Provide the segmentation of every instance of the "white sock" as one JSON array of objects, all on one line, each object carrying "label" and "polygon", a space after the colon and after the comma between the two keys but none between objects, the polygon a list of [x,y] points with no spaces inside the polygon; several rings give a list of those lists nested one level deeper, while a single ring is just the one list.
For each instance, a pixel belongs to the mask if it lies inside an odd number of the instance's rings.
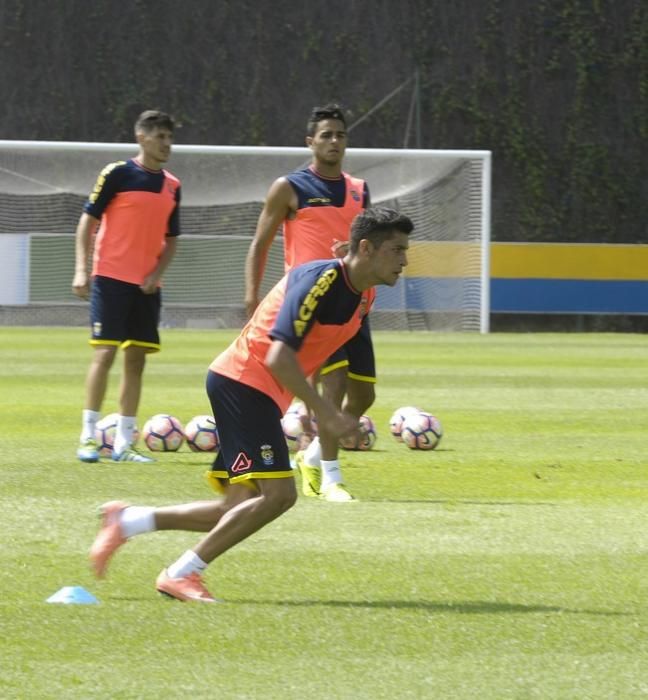
[{"label": "white sock", "polygon": [[170,578],[183,578],[193,573],[201,574],[206,569],[207,565],[200,557],[191,550],[188,550],[173,564],[167,568],[167,573]]},{"label": "white sock", "polygon": [[120,526],[123,534],[127,539],[137,535],[154,531],[155,527],[154,507],[128,506],[122,511],[120,519]]},{"label": "white sock", "polygon": [[339,461],[338,459],[329,461],[321,460],[321,487],[322,491],[332,484],[342,482],[342,478]]},{"label": "white sock", "polygon": [[83,442],[90,438],[95,439],[95,432],[96,424],[100,417],[100,412],[88,409],[83,409],[82,414],[82,428],[80,437],[80,441]]},{"label": "white sock", "polygon": [[132,445],[136,417],[119,415],[117,422],[113,451],[118,454]]},{"label": "white sock", "polygon": [[304,461],[308,466],[319,467],[321,460],[321,448],[319,438],[317,435],[304,451]]}]

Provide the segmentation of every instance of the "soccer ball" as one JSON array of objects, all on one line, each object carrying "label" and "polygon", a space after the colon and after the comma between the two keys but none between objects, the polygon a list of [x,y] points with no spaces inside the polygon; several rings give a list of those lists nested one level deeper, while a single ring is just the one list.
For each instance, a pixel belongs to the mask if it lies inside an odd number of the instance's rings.
[{"label": "soccer ball", "polygon": [[184,430],[186,441],[191,451],[198,452],[218,452],[220,444],[216,423],[212,415],[197,415],[190,420],[186,425]]},{"label": "soccer ball", "polygon": [[304,427],[300,415],[294,412],[287,412],[282,418],[281,422],[285,438],[290,452],[296,452],[299,448],[299,444],[301,437],[304,433]]},{"label": "soccer ball", "polygon": [[[95,437],[99,454],[104,457],[110,457],[112,454],[119,413],[112,413],[103,417],[96,423],[95,430]],[[135,427],[133,435],[133,444],[136,444],[139,438],[139,430]]]},{"label": "soccer ball", "polygon": [[441,423],[436,417],[429,413],[424,411],[418,411],[420,412],[408,414],[403,421],[401,433],[402,440],[410,449],[431,450],[435,448],[439,443],[443,434]]},{"label": "soccer ball", "polygon": [[312,441],[315,431],[310,418],[307,413],[303,403],[297,402],[290,406],[282,418],[281,422],[289,451],[294,452],[304,449]]},{"label": "soccer ball", "polygon": [[366,415],[362,415],[359,420],[359,428],[355,433],[340,438],[339,444],[343,449],[351,451],[367,451],[373,448],[377,439],[377,434],[375,425],[371,418]]},{"label": "soccer ball", "polygon": [[389,422],[389,428],[392,435],[398,442],[402,442],[402,424],[406,416],[413,413],[417,413],[421,410],[412,406],[406,406],[397,409],[392,415]]},{"label": "soccer ball", "polygon": [[143,435],[144,441],[149,450],[161,452],[168,451],[178,451],[184,440],[183,426],[177,418],[168,414],[156,414],[145,423],[143,430]]}]

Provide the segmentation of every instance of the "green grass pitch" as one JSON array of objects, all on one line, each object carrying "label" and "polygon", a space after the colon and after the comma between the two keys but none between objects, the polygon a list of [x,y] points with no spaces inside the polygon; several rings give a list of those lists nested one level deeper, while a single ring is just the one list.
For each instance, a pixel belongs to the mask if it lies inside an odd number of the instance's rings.
[{"label": "green grass pitch", "polygon": [[[75,460],[85,373],[91,354],[84,329],[2,328],[0,332],[0,698],[158,699],[181,698],[324,700],[633,698],[648,697],[648,340],[642,335],[375,333],[379,378],[376,404],[369,412],[378,428],[378,442],[371,453],[342,453],[344,476],[360,502],[341,505],[300,499],[294,509],[215,562],[205,575],[209,590],[225,601],[222,605],[181,604],[159,596],[153,588],[157,573],[196,541],[197,534],[160,532],[133,539],[114,557],[107,581],[95,582],[87,568],[87,551],[97,530],[96,507],[114,497],[140,504],[161,505],[211,497],[202,475],[210,458],[187,450],[160,455],[156,465],[83,465]],[[170,412],[185,422],[193,415],[210,412],[203,386],[207,364],[234,337],[232,332],[164,330],[162,352],[148,360],[139,424],[157,412]],[[412,452],[389,436],[387,422],[394,408],[414,404],[439,416],[446,433],[437,451]],[[75,584],[99,598],[99,605],[55,605],[44,601],[59,588]],[[103,412],[116,411],[118,372],[115,366]]]}]

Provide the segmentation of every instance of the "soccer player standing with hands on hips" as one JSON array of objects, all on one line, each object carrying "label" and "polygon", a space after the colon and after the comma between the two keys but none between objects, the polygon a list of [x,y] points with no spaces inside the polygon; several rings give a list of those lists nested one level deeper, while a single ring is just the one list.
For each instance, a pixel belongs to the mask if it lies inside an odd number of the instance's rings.
[{"label": "soccer player standing with hands on hips", "polygon": [[[279,227],[283,225],[285,271],[305,262],[344,255],[348,248],[349,232],[353,218],[370,204],[367,183],[342,171],[342,165],[347,143],[347,132],[344,114],[337,104],[313,108],[307,126],[306,143],[313,153],[310,165],[277,179],[269,189],[246,260],[246,306],[250,316],[256,307],[268,252]],[[319,372],[323,395],[359,419],[374,402],[376,374],[373,348],[368,320],[366,316],[357,335],[330,357],[326,358]],[[345,502],[355,500],[343,482],[338,456],[339,440],[318,423],[318,435],[304,452],[297,452],[296,463],[302,475],[303,494],[335,502]]]},{"label": "soccer player standing with hands on hips", "polygon": [[[133,448],[133,435],[140,398],[146,354],[160,350],[160,340],[158,331],[161,303],[160,280],[175,254],[179,226],[180,181],[162,167],[170,156],[173,139],[174,123],[170,116],[160,111],[148,110],[139,115],[134,130],[140,153],[134,158],[109,164],[101,172],[85,206],[76,230],[76,264],[72,288],[77,296],[90,300],[91,343],[95,350],[87,375],[85,405],[82,415],[82,428],[77,456],[82,462],[97,462],[99,456],[94,432],[106,391],[109,373],[119,347],[123,350],[123,368],[119,398],[120,409],[112,456],[114,461],[153,462],[151,458],[141,454]],[[87,269],[92,237],[96,233],[90,280]]]},{"label": "soccer player standing with hands on hips", "polygon": [[210,364],[206,385],[222,444],[214,466],[216,477],[228,483],[225,499],[162,507],[131,506],[116,500],[102,505],[103,521],[89,555],[96,576],[103,577],[112,554],[132,536],[158,530],[187,530],[208,533],[194,546],[158,575],[156,590],[179,600],[214,602],[201,577],[208,564],[291,508],[298,497],[281,420],[294,395],[310,405],[320,425],[337,439],[358,430],[358,417],[344,411],[316,391],[307,379],[331,353],[357,333],[375,298],[375,285],[395,285],[407,261],[408,237],[414,226],[409,218],[391,209],[369,209],[357,216],[352,226],[349,252],[341,259],[320,260],[295,267],[282,278],[262,301],[238,337]]}]

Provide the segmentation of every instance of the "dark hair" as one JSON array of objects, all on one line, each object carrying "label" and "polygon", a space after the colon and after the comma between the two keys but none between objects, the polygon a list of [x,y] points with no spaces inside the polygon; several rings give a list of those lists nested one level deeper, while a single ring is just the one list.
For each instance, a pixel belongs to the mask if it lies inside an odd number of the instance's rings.
[{"label": "dark hair", "polygon": [[314,107],[309,118],[307,125],[307,136],[314,136],[318,123],[327,119],[333,119],[341,121],[346,129],[346,120],[341,107],[335,103],[329,103],[322,107]]},{"label": "dark hair", "polygon": [[361,239],[369,239],[376,247],[380,247],[384,241],[392,238],[395,231],[410,235],[414,227],[412,220],[406,215],[389,208],[381,207],[370,207],[356,216],[351,225],[350,238],[350,253],[356,253]]},{"label": "dark hair", "polygon": [[158,128],[167,129],[173,133],[175,125],[173,118],[165,112],[154,110],[146,110],[139,115],[134,128],[136,134],[142,132],[148,133]]}]

